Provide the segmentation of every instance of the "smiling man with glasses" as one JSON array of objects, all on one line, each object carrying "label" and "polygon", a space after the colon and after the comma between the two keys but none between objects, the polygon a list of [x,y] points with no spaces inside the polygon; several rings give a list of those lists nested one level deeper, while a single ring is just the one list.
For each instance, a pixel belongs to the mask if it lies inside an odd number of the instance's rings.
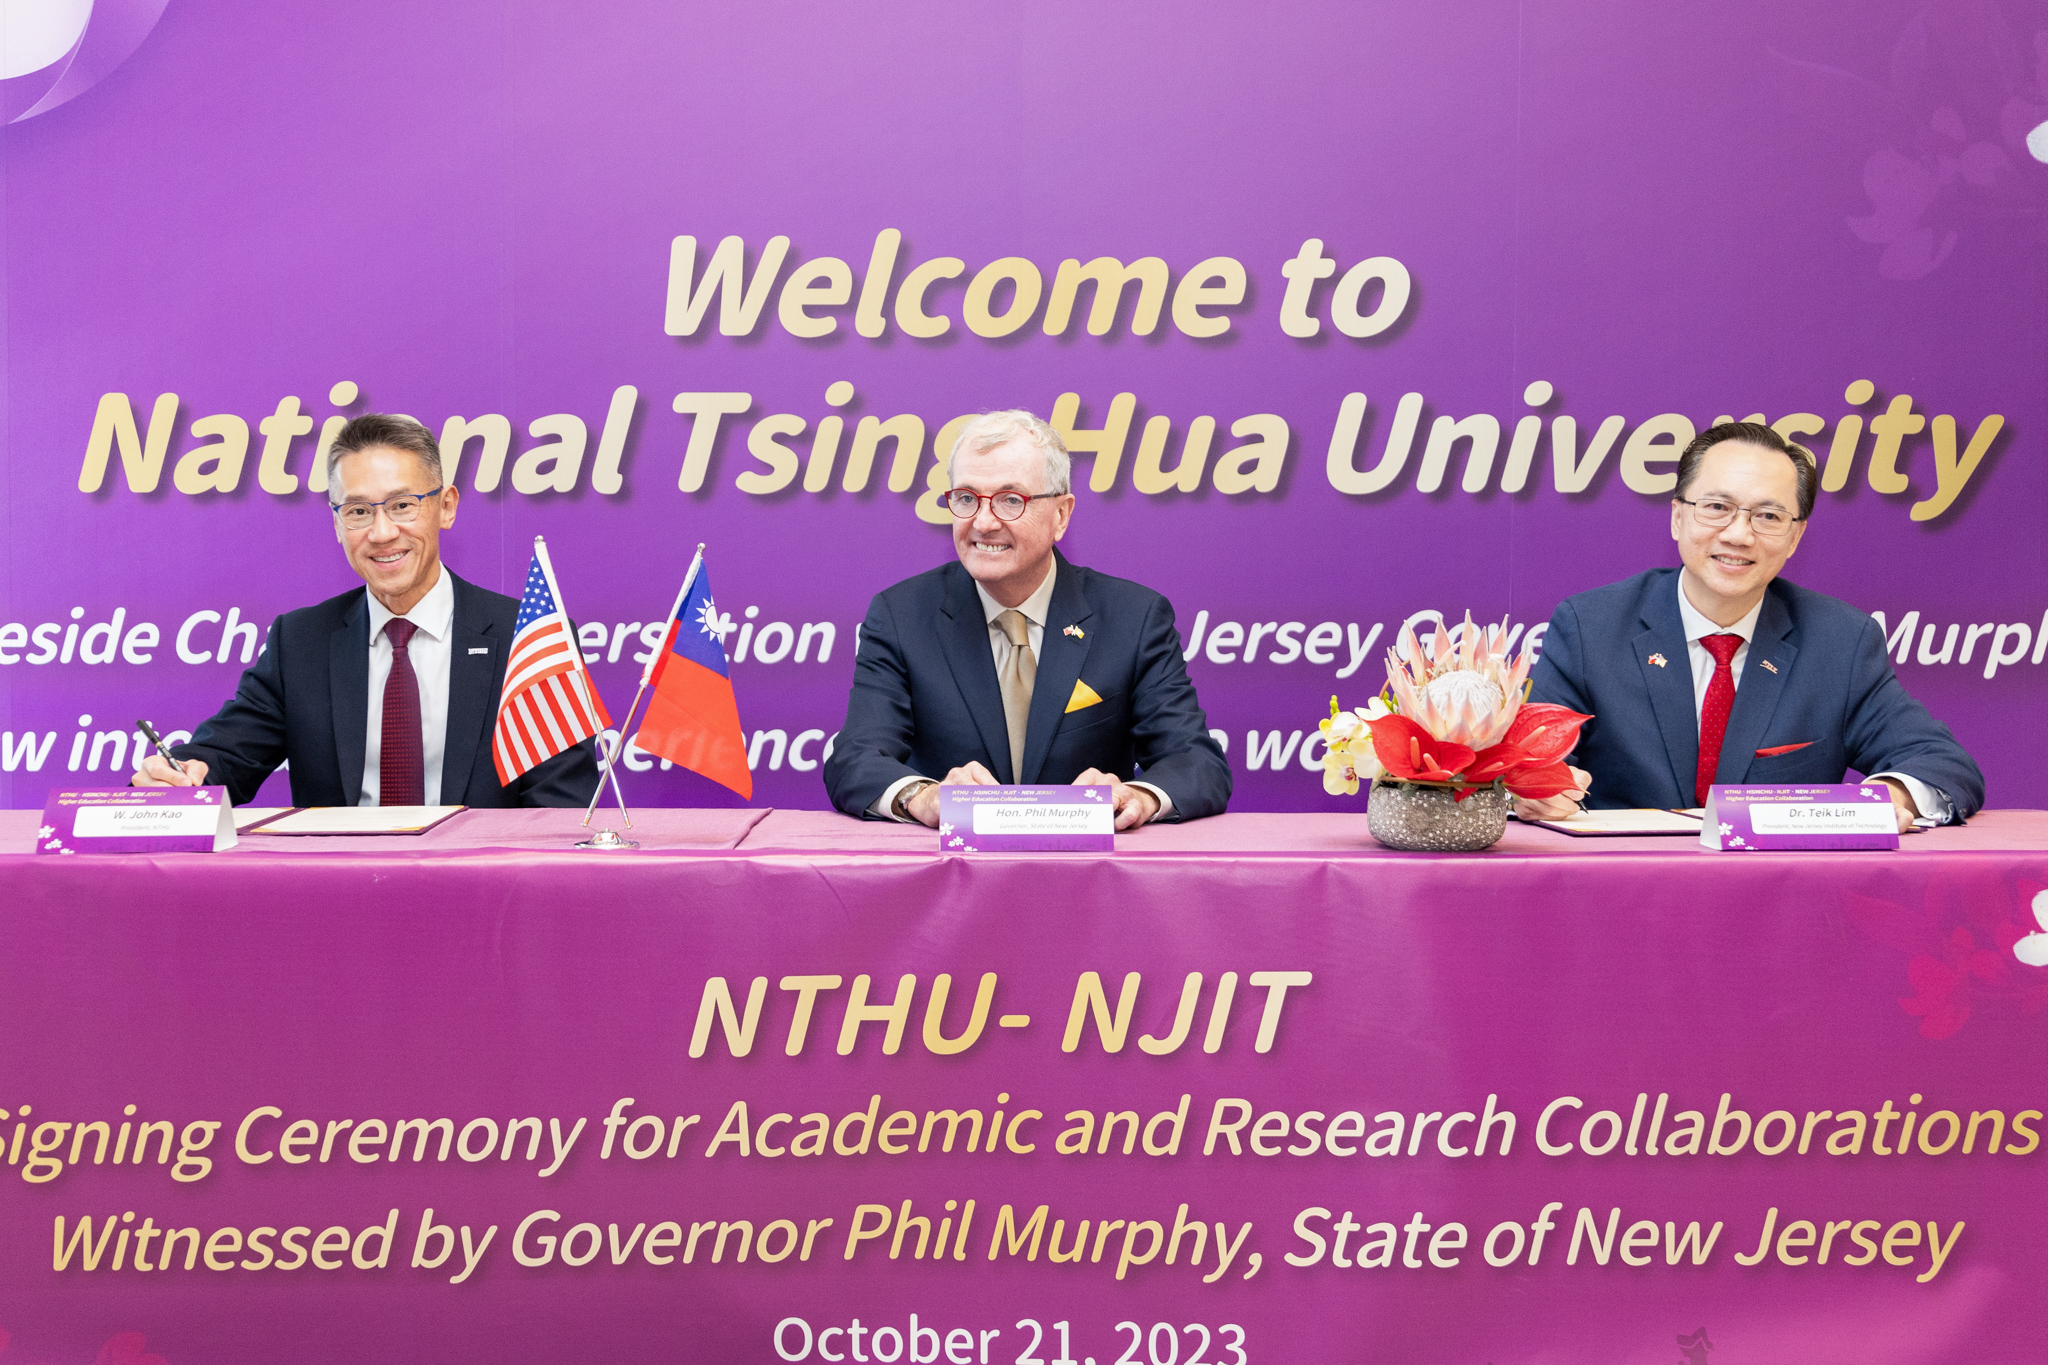
[{"label": "smiling man with glasses", "polygon": [[1536,818],[1568,816],[1581,799],[1596,807],[1693,807],[1703,805],[1709,785],[1720,784],[1833,784],[1852,770],[1887,783],[1902,829],[1961,820],[1983,805],[1982,772],[1948,730],[1902,687],[1891,669],[1884,632],[1869,615],[1844,602],[1785,582],[1778,574],[1800,545],[1815,503],[1819,475],[1812,454],[1765,425],[1738,421],[1701,432],[1681,454],[1669,521],[1683,567],[1659,569],[1563,601],[1551,619],[1533,679],[1532,699],[1591,713],[1574,756],[1582,791],[1540,802],[1517,802],[1517,813]]},{"label": "smiling man with glasses", "polygon": [[176,750],[183,774],[152,754],[134,780],[136,785],[225,784],[236,804],[247,803],[274,769],[288,761],[293,805],[577,806],[587,801],[598,780],[593,745],[587,740],[502,787],[492,761],[490,739],[519,602],[459,579],[441,563],[440,537],[456,520],[460,493],[444,485],[438,446],[428,429],[409,418],[370,413],[346,424],[332,445],[328,480],[332,531],[365,587],[280,617],[229,703]]},{"label": "smiling man with glasses", "polygon": [[950,452],[948,507],[953,514],[956,560],[877,594],[862,627],[847,717],[823,769],[833,803],[848,814],[938,825],[938,784],[1105,784],[1113,786],[1118,829],[1219,813],[1230,797],[1231,774],[1186,673],[1171,605],[1149,588],[1072,564],[1055,549],[1074,513],[1068,454],[1055,429],[1026,411],[982,414],[965,426]]}]

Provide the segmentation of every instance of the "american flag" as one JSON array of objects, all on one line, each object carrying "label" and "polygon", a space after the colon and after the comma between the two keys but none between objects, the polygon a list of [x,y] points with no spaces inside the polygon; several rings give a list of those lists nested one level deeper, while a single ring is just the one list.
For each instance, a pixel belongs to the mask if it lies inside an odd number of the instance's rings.
[{"label": "american flag", "polygon": [[543,540],[538,537],[515,626],[493,739],[493,758],[501,783],[509,784],[522,774],[608,727],[611,722],[590,678],[562,606]]}]

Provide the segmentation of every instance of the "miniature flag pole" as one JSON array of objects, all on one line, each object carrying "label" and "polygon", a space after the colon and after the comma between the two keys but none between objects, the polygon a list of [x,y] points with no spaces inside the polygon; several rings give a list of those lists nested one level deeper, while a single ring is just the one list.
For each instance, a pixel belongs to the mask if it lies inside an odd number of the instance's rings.
[{"label": "miniature flag pole", "polygon": [[657,666],[672,643],[677,624],[677,617],[700,570],[703,558],[704,543],[700,542],[667,619],[667,628],[662,640],[647,662],[637,691],[626,716],[618,728],[618,738],[605,757],[598,790],[594,793],[583,821],[587,826],[603,789],[603,778],[609,777],[615,790],[618,783],[613,769],[628,740],[634,718],[648,689]]}]

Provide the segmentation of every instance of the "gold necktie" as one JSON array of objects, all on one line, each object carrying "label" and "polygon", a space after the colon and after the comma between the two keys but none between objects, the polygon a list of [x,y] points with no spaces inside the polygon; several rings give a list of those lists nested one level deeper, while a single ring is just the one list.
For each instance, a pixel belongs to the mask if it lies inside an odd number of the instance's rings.
[{"label": "gold necktie", "polygon": [[1029,645],[1028,620],[1021,612],[1011,608],[999,614],[994,623],[1014,646],[998,677],[1010,741],[1013,782],[1021,782],[1026,732],[1036,673],[1036,662]]}]

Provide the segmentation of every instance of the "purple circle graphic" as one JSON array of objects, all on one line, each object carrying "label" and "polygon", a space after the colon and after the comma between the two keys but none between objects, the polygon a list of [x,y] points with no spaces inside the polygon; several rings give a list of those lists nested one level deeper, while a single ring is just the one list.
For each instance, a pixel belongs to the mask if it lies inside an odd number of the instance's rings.
[{"label": "purple circle graphic", "polygon": [[[55,60],[40,61],[41,53],[30,53],[24,60],[37,62],[36,69],[0,80],[0,123],[16,123],[58,107],[85,92],[125,61],[154,29],[169,0],[89,0],[89,14],[75,40]],[[38,8],[48,10],[38,28],[39,36],[68,32],[67,24],[75,24],[76,1],[46,0]]]}]

